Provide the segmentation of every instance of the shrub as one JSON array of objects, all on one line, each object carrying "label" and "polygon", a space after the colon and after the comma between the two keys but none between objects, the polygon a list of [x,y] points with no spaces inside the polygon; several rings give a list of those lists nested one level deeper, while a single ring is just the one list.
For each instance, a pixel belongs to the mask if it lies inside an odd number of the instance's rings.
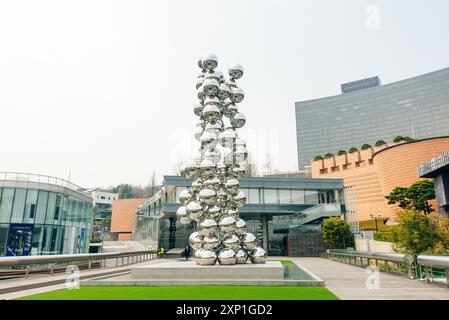
[{"label": "shrub", "polygon": [[381,146],[386,145],[386,142],[383,140],[378,140],[377,142],[376,140],[375,146],[377,147]]},{"label": "shrub", "polygon": [[361,148],[362,150],[366,150],[371,148],[373,147],[369,144],[363,144]]},{"label": "shrub", "polygon": [[416,141],[416,139],[406,136],[402,138],[405,140],[403,141],[411,142],[412,141]]},{"label": "shrub", "polygon": [[357,151],[359,150],[355,147],[353,147],[349,149],[349,153],[359,152]]},{"label": "shrub", "polygon": [[324,160],[323,159],[323,157],[319,155],[314,157],[314,161]]},{"label": "shrub", "polygon": [[341,151],[338,151],[337,155],[344,155],[348,153],[344,150],[339,150]]},{"label": "shrub", "polygon": [[374,240],[381,241],[389,242],[393,242],[392,233],[390,232],[376,232],[374,235]]},{"label": "shrub", "polygon": [[328,153],[325,155],[325,159],[328,159],[334,157],[334,154],[332,153]]},{"label": "shrub", "polygon": [[338,217],[331,217],[322,221],[321,229],[323,241],[333,249],[339,248],[341,249],[345,249],[354,245],[354,240],[353,235],[351,231],[351,227],[344,221]]},{"label": "shrub", "polygon": [[405,141],[404,137],[402,136],[396,136],[393,141],[393,142],[397,143],[398,142]]}]

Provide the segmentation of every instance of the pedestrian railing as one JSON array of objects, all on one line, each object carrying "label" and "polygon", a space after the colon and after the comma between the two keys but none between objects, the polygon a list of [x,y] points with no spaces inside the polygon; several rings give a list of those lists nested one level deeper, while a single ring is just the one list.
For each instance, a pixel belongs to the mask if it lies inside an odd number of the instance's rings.
[{"label": "pedestrian railing", "polygon": [[384,253],[374,253],[338,250],[328,250],[321,253],[320,256],[328,259],[334,261],[346,263],[362,267],[375,266],[381,271],[384,271],[406,275],[410,278],[415,278],[416,276],[413,266],[413,256],[406,254]]},{"label": "pedestrian railing", "polygon": [[51,275],[60,272],[65,272],[67,265],[75,265],[81,270],[85,269],[89,270],[93,268],[99,268],[118,267],[154,259],[158,257],[156,250],[147,250],[145,251],[119,252],[111,253],[81,254],[48,255],[46,256],[28,256],[0,257],[0,278],[7,278],[24,276],[27,278],[32,274],[38,274],[47,273]]},{"label": "pedestrian railing", "polygon": [[417,259],[419,270],[422,278],[429,282],[445,283],[449,287],[449,256],[437,255],[418,255]]}]

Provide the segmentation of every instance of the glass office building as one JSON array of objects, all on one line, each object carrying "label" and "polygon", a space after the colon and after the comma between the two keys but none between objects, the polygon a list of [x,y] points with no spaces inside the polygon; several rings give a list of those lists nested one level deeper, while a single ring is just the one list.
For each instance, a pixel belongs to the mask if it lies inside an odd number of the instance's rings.
[{"label": "glass office building", "polygon": [[92,198],[79,187],[67,181],[58,178],[40,175],[20,173],[0,172],[0,256],[17,256],[63,254],[84,253],[88,252],[89,239],[92,221]]},{"label": "glass office building", "polygon": [[[260,244],[264,246],[270,255],[284,255],[286,251],[286,240],[290,230],[302,225],[315,225],[319,231],[321,220],[331,216],[340,216],[344,211],[343,180],[335,179],[253,177],[251,178],[241,178],[240,183],[241,190],[247,195],[247,204],[239,209],[240,215],[247,223],[249,232],[259,236]],[[191,186],[191,181],[178,176],[165,176],[163,189],[157,194],[139,207],[138,215],[160,217],[157,221],[159,225],[159,246],[166,248],[184,248],[188,243],[188,237],[194,230],[194,224],[182,225],[176,218],[176,212],[180,205],[178,198],[181,191]],[[138,224],[135,232],[141,233]]]},{"label": "glass office building", "polygon": [[401,81],[381,86],[378,81],[370,81],[377,78],[370,78],[365,84],[359,81],[342,85],[342,94],[313,100],[296,102],[296,115],[298,163],[300,169],[308,166],[315,156],[330,153],[336,154],[339,150],[347,150],[352,147],[360,148],[365,143],[372,145],[379,140],[390,142],[397,136],[407,136],[419,139],[449,135],[449,127],[447,123],[449,116],[449,68],[441,70]]}]

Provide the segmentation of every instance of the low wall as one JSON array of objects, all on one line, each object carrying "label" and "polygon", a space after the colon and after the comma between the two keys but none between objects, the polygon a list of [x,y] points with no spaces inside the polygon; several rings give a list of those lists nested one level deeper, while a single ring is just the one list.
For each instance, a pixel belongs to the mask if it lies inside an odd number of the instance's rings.
[{"label": "low wall", "polygon": [[367,252],[375,252],[390,253],[394,253],[393,247],[393,243],[389,242],[380,241],[365,239],[355,239],[355,240],[356,251]]}]

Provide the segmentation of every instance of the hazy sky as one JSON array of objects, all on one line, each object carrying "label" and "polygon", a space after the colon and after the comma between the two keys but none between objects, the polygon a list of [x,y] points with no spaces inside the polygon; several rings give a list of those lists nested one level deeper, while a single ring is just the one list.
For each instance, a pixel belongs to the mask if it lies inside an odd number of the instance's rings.
[{"label": "hazy sky", "polygon": [[247,116],[247,125],[242,133],[257,162],[262,165],[268,152],[279,171],[297,170],[294,101],[339,94],[340,83],[378,74],[384,84],[449,66],[449,18],[449,2],[445,0],[413,1],[409,0],[273,1],[254,0],[104,1],[89,0],[85,1],[14,1],[0,0],[0,170],[38,173],[67,178],[70,170],[73,182],[86,187],[108,186],[122,182],[146,184],[154,170],[159,178],[164,174],[171,174],[176,161],[188,158],[195,119],[191,108],[196,101],[195,79],[199,70],[196,65],[198,55],[213,51],[220,59],[219,67],[224,71],[233,63],[242,63],[246,73],[239,83],[247,94],[239,109]]}]

